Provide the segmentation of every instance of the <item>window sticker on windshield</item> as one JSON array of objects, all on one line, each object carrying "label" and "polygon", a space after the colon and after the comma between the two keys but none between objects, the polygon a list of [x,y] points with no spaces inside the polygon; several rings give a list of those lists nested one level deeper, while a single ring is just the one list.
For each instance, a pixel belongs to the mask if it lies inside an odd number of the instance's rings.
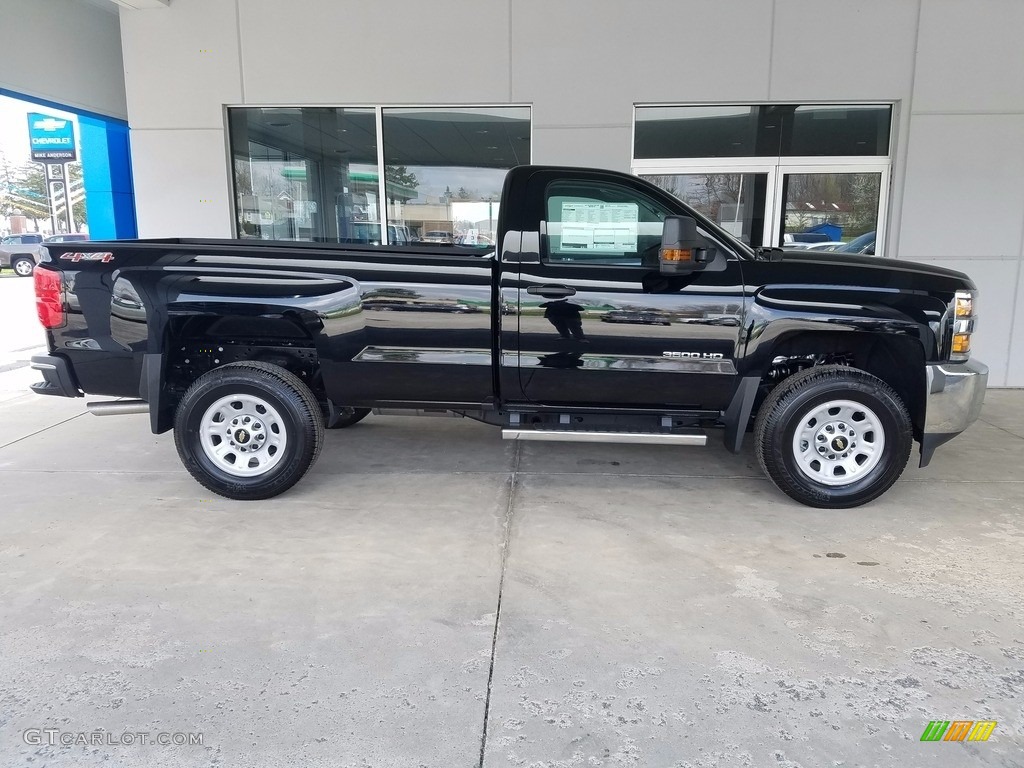
[{"label": "window sticker on windshield", "polygon": [[563,202],[561,213],[561,250],[579,250],[617,252],[636,251],[637,247],[639,205],[634,203],[574,202]]}]

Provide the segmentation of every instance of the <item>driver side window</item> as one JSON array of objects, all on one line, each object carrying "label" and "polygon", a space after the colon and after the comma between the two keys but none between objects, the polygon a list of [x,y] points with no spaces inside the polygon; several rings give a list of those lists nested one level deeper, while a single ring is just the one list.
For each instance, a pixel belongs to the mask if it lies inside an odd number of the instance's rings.
[{"label": "driver side window", "polygon": [[657,266],[664,219],[670,213],[662,205],[640,192],[618,184],[577,180],[554,181],[546,188],[543,261],[552,264],[579,264],[601,266]]}]

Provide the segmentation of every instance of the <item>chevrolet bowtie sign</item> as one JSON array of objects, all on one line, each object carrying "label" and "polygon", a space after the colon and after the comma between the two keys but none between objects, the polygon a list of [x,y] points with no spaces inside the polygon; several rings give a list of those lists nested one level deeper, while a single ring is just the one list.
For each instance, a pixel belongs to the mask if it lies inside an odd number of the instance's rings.
[{"label": "chevrolet bowtie sign", "polygon": [[74,162],[77,158],[73,121],[37,113],[28,114],[29,133],[32,161],[37,162]]}]

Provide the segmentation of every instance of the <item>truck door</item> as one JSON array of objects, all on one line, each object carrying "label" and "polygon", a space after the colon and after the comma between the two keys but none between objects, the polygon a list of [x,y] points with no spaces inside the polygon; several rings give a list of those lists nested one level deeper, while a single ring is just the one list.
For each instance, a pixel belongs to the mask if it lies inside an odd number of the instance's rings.
[{"label": "truck door", "polygon": [[691,215],[678,200],[636,178],[598,172],[566,172],[547,169],[538,171],[528,182],[526,198],[535,206],[536,236],[522,238],[538,243],[536,254],[521,253],[514,295],[517,303],[519,379],[524,399],[537,403],[635,407],[724,408],[732,394],[743,304],[740,262],[731,248],[701,229],[714,258],[704,270],[687,275],[661,276],[657,260],[665,216]]}]

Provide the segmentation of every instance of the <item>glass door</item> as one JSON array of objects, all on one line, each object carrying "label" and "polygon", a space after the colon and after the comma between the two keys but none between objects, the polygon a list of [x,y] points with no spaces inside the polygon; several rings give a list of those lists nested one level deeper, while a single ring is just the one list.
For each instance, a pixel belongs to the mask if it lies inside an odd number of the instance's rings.
[{"label": "glass door", "polygon": [[815,163],[813,159],[802,159],[801,163],[750,164],[723,159],[714,164],[681,162],[669,164],[634,161],[634,173],[671,193],[751,247],[770,246],[880,255],[884,241],[884,207],[888,199],[889,163]]},{"label": "glass door", "polygon": [[773,208],[775,202],[776,166],[746,164],[729,166],[680,166],[635,168],[634,172],[672,194],[743,242],[754,247],[769,244],[772,236]]},{"label": "glass door", "polygon": [[786,165],[778,168],[771,236],[771,243],[776,246],[875,255],[881,255],[884,241],[884,205],[888,197],[888,164],[838,165]]},{"label": "glass door", "polygon": [[782,104],[745,104],[635,105],[632,172],[658,184],[751,246],[830,249],[881,254],[891,163],[893,105],[884,103]]}]

